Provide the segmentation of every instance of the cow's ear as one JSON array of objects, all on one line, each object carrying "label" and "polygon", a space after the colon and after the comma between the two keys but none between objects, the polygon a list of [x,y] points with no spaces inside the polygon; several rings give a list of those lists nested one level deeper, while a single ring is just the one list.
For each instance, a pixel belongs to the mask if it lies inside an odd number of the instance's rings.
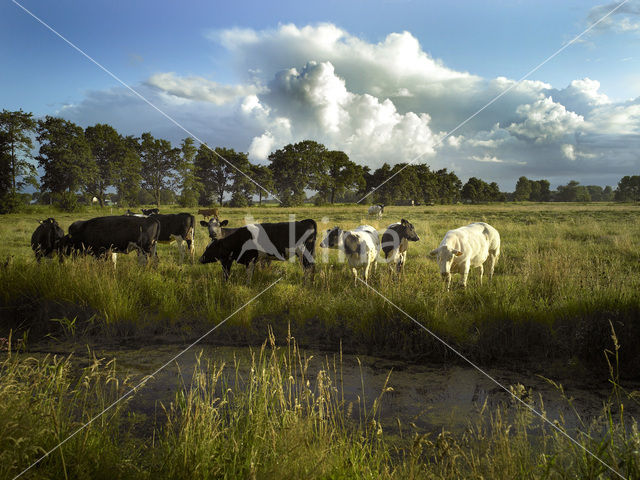
[{"label": "cow's ear", "polygon": [[437,247],[436,249],[433,249],[429,254],[430,257],[436,257],[438,252],[438,251]]},{"label": "cow's ear", "polygon": [[401,219],[401,224],[403,225],[407,225],[409,222],[405,219]]},{"label": "cow's ear", "polygon": [[220,226],[223,227],[227,225],[228,224],[228,220],[222,220],[224,221],[220,222]]},{"label": "cow's ear", "polygon": [[462,252],[458,250],[453,250],[453,254],[456,256],[461,256],[462,254]]},{"label": "cow's ear", "polygon": [[200,223],[201,226],[209,228],[208,227],[208,224],[209,226],[208,222],[207,222],[203,220],[201,220]]}]

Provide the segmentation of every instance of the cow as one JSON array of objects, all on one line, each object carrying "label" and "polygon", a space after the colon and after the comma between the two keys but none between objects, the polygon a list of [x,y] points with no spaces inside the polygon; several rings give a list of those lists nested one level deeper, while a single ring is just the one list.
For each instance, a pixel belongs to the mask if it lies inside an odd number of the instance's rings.
[{"label": "cow", "polygon": [[134,250],[138,251],[138,255],[144,255],[144,260],[155,254],[156,246],[160,231],[160,222],[154,217],[145,218],[128,216],[122,216],[115,216],[97,217],[89,220],[77,221],[69,226],[68,233],[61,241],[66,255],[79,253],[92,255],[96,257],[106,257],[110,256],[115,267],[117,259],[117,253],[128,253]]},{"label": "cow", "polygon": [[204,219],[211,217],[218,218],[218,209],[214,207],[215,208],[205,209],[199,209],[197,213],[197,214],[202,215]]},{"label": "cow", "polygon": [[238,228],[223,228],[228,224],[228,220],[219,221],[219,217],[215,216],[208,221],[202,220],[200,221],[200,225],[208,229],[209,236],[211,240],[217,240],[223,238],[228,235],[236,231]]},{"label": "cow", "polygon": [[369,207],[368,212],[369,215],[373,216],[382,217],[384,210],[385,205],[381,204],[376,204],[378,205],[373,205]]},{"label": "cow", "polygon": [[43,257],[51,258],[55,252],[58,252],[60,260],[62,259],[60,248],[60,242],[64,236],[64,232],[60,227],[55,219],[50,217],[43,221],[39,221],[39,225],[33,233],[31,239],[31,247],[35,254],[36,259],[39,263]]},{"label": "cow", "polygon": [[328,230],[325,237],[319,245],[323,248],[331,248],[343,251],[354,276],[354,281],[357,285],[358,273],[357,267],[364,267],[363,278],[367,283],[371,264],[373,264],[375,270],[376,266],[375,261],[378,255],[380,247],[379,235],[376,229],[369,225],[361,225],[353,230],[345,231],[336,226]]},{"label": "cow", "polygon": [[159,208],[152,208],[150,209],[141,209],[143,215],[148,216],[154,214],[159,214]]},{"label": "cow", "polygon": [[124,215],[128,216],[141,217],[145,217],[149,216],[141,213],[136,213],[132,211],[129,209],[128,208]]},{"label": "cow", "polygon": [[441,275],[449,291],[452,273],[460,273],[462,276],[461,285],[466,288],[469,271],[471,267],[478,267],[480,271],[480,283],[481,285],[484,271],[483,263],[489,258],[489,279],[492,279],[495,265],[500,255],[500,235],[494,227],[482,222],[477,222],[447,232],[438,247],[430,252],[430,256],[437,259]]},{"label": "cow", "polygon": [[179,262],[183,263],[184,255],[183,243],[186,242],[193,264],[195,249],[195,217],[188,213],[178,213],[176,214],[154,214],[149,216],[149,218],[156,218],[160,223],[160,233],[158,238],[158,242],[176,242],[179,252]]},{"label": "cow", "polygon": [[388,226],[381,239],[381,250],[384,254],[387,261],[395,264],[397,273],[402,273],[406,259],[409,240],[414,242],[420,240],[412,224],[405,219],[401,219],[400,223],[394,223]]},{"label": "cow", "polygon": [[313,274],[315,266],[315,246],[317,235],[317,226],[315,221],[311,219],[306,219],[301,221],[273,223],[251,224],[238,228],[232,233],[224,237],[213,241],[208,245],[200,259],[200,263],[204,264],[219,261],[222,266],[224,281],[228,280],[232,263],[235,262],[245,265],[247,274],[247,284],[250,283],[255,265],[259,258],[264,256],[268,258],[283,261],[296,256],[300,258],[305,275],[309,273]]}]

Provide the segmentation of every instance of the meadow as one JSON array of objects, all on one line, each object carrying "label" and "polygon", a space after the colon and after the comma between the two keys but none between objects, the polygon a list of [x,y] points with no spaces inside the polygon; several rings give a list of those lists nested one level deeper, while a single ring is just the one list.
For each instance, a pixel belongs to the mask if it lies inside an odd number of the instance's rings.
[{"label": "meadow", "polygon": [[[382,429],[377,413],[379,399],[368,407],[343,400],[339,359],[311,377],[302,347],[397,359],[408,364],[461,362],[459,358],[376,293],[357,283],[335,253],[318,249],[315,279],[305,285],[299,264],[276,262],[255,272],[251,285],[245,285],[244,267],[234,266],[230,282],[223,283],[220,265],[196,263],[208,240],[205,228],[197,227],[195,264],[178,265],[175,246],[160,245],[158,263],[140,267],[135,255],[119,255],[117,266],[90,258],[36,263],[28,241],[39,220],[53,215],[65,230],[72,221],[123,211],[91,209],[70,214],[37,207],[27,212],[0,217],[0,337],[10,338],[11,348],[0,358],[0,478],[11,478],[136,384],[114,360],[94,355],[89,365],[76,364],[72,355],[38,355],[29,353],[45,343],[65,340],[82,348],[125,345],[185,344],[206,332],[276,280],[284,278],[202,341],[217,345],[254,346],[249,372],[230,380],[222,374],[222,365],[204,359],[180,387],[149,430],[139,431],[140,419],[127,410],[128,399],[96,421],[23,477],[39,478],[618,478],[613,472],[517,403],[490,409],[482,405],[463,434],[424,432],[412,425],[399,425],[392,433]],[[385,264],[379,264],[369,283],[411,316],[483,367],[501,365],[555,374],[556,380],[581,375],[612,382],[611,394],[597,417],[586,419],[574,438],[627,478],[640,478],[640,435],[626,405],[637,404],[638,395],[620,386],[640,373],[640,239],[639,206],[615,204],[526,204],[387,207],[383,219],[370,219],[362,206],[223,209],[220,217],[237,227],[249,216],[256,222],[314,218],[321,232],[337,224],[347,229],[366,222],[380,229],[404,217],[413,223],[421,241],[411,244],[403,277],[396,278]],[[468,288],[445,291],[435,262],[427,257],[447,230],[475,221],[486,221],[499,230],[503,248],[493,281],[478,285],[477,272],[471,273]],[[543,400],[519,385],[512,386],[513,393],[544,412]],[[392,395],[392,378],[379,396]],[[162,207],[164,213],[183,209]]]},{"label": "meadow", "polygon": [[[590,367],[607,376],[604,348],[611,348],[610,323],[614,326],[622,343],[621,360],[623,377],[640,373],[640,348],[636,339],[640,336],[640,227],[638,206],[613,204],[499,204],[474,206],[388,207],[382,219],[369,218],[363,206],[223,209],[221,215],[232,227],[244,224],[246,218],[262,221],[314,218],[321,233],[336,224],[348,229],[366,222],[380,229],[404,217],[413,223],[421,240],[410,245],[404,276],[395,279],[387,265],[379,263],[370,280],[372,286],[416,320],[470,356],[484,363],[555,363]],[[257,269],[251,284],[246,286],[244,267],[235,265],[230,281],[224,284],[219,264],[200,265],[197,260],[208,242],[206,229],[198,225],[195,264],[178,264],[175,246],[159,245],[159,263],[141,268],[135,255],[119,255],[117,270],[109,263],[87,258],[74,261],[36,263],[28,242],[38,220],[53,215],[65,230],[72,221],[100,215],[99,209],[66,215],[38,207],[34,211],[0,217],[0,260],[12,255],[12,262],[0,270],[3,337],[11,327],[18,337],[27,331],[32,342],[61,329],[74,336],[105,341],[163,342],[197,338],[277,279],[282,280],[237,314],[205,341],[230,345],[260,345],[271,327],[277,338],[284,338],[291,327],[300,346],[392,357],[415,361],[454,362],[450,352],[384,299],[359,282],[356,286],[347,266],[339,263],[337,252],[317,248],[317,266],[313,284],[305,284],[298,263],[273,262],[269,268]],[[435,262],[427,256],[447,230],[474,221],[485,221],[496,227],[502,236],[502,251],[493,281],[479,285],[477,271],[471,272],[469,288],[445,291]],[[163,207],[163,212],[180,210]]]}]

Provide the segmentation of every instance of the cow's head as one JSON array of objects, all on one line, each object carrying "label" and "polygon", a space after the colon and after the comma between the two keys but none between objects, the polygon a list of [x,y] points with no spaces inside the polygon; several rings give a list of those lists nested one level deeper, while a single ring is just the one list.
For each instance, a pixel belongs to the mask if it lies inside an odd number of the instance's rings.
[{"label": "cow's head", "polygon": [[206,248],[199,260],[200,263],[204,264],[216,262],[223,257],[223,253],[222,242],[218,241],[212,241]]},{"label": "cow's head", "polygon": [[408,221],[406,219],[402,219],[400,223],[401,223],[402,233],[403,237],[410,241],[420,241],[419,237],[416,232],[413,225]]},{"label": "cow's head", "polygon": [[60,241],[64,236],[64,231],[60,227],[56,220],[50,217],[45,220],[39,221],[39,222],[44,229],[44,237],[41,242],[44,244],[45,248],[54,249],[58,248]]},{"label": "cow's head", "polygon": [[330,229],[328,229],[324,238],[320,244],[320,247],[325,248],[338,248],[339,244],[340,237],[342,233],[342,229],[337,226]]},{"label": "cow's head", "polygon": [[442,278],[446,283],[448,288],[451,280],[451,268],[454,262],[454,259],[462,255],[461,251],[451,248],[445,245],[441,245],[429,253],[429,256],[437,260]]},{"label": "cow's head", "polygon": [[228,224],[228,220],[220,221],[217,217],[213,217],[207,222],[203,220],[199,223],[204,227],[208,229],[209,236],[213,241],[223,238],[222,228]]}]

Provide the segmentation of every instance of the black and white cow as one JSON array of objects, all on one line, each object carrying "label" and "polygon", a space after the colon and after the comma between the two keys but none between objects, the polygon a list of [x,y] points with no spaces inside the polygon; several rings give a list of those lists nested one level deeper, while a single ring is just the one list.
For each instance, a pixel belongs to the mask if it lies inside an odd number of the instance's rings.
[{"label": "black and white cow", "polygon": [[[40,224],[33,233],[31,239],[31,246],[35,254],[36,259],[39,263],[43,257],[51,258],[55,252],[61,253],[60,248],[60,242],[64,236],[64,232],[60,227],[54,218],[47,218],[47,219],[39,222]],[[61,255],[59,260],[62,260]]]},{"label": "black and white cow", "polygon": [[306,219],[301,221],[273,223],[251,224],[236,229],[236,231],[220,239],[212,241],[199,260],[203,264],[220,261],[222,266],[224,279],[228,279],[233,261],[245,265],[247,273],[247,283],[250,282],[256,262],[261,257],[284,261],[296,256],[300,258],[305,273],[313,273],[315,265],[315,246],[317,235],[317,226],[315,221],[311,219]]},{"label": "black and white cow", "polygon": [[388,226],[382,236],[381,249],[385,256],[387,262],[395,264],[397,273],[401,273],[404,267],[409,241],[418,241],[420,240],[412,224],[405,219],[401,219],[401,223],[395,223]]},{"label": "black and white cow", "polygon": [[384,210],[385,205],[381,204],[376,204],[378,205],[373,205],[369,207],[368,212],[368,214],[373,216],[382,217]]},{"label": "black and white cow", "polygon": [[106,257],[110,255],[115,267],[118,253],[128,253],[135,250],[147,260],[150,256],[155,254],[156,245],[160,232],[160,222],[154,217],[145,218],[130,216],[105,216],[83,221],[76,221],[68,228],[68,234],[61,240],[66,255],[73,253],[90,254],[97,257]]},{"label": "black and white cow", "polygon": [[208,229],[208,233],[211,240],[218,240],[223,238],[236,231],[238,228],[234,228],[224,227],[228,224],[228,220],[220,221],[218,217],[214,216],[208,222],[204,220],[200,220],[200,225]]},{"label": "black and white cow", "polygon": [[195,245],[195,217],[188,213],[178,213],[176,214],[154,214],[149,217],[157,219],[160,223],[160,234],[158,238],[158,242],[176,242],[179,252],[179,260],[182,264],[184,257],[183,243],[186,242],[189,251],[191,255],[192,262],[194,261]]},{"label": "black and white cow", "polygon": [[358,268],[363,266],[363,271],[364,283],[368,282],[369,274],[372,264],[375,270],[377,267],[375,262],[379,253],[380,243],[378,232],[373,226],[367,225],[361,225],[354,229],[346,231],[337,226],[328,230],[320,245],[323,248],[337,249],[344,252],[345,256],[354,276],[354,281],[357,285]]},{"label": "black and white cow", "polygon": [[142,214],[148,216],[154,214],[159,214],[159,208],[153,208],[149,209],[140,209],[142,210]]}]

